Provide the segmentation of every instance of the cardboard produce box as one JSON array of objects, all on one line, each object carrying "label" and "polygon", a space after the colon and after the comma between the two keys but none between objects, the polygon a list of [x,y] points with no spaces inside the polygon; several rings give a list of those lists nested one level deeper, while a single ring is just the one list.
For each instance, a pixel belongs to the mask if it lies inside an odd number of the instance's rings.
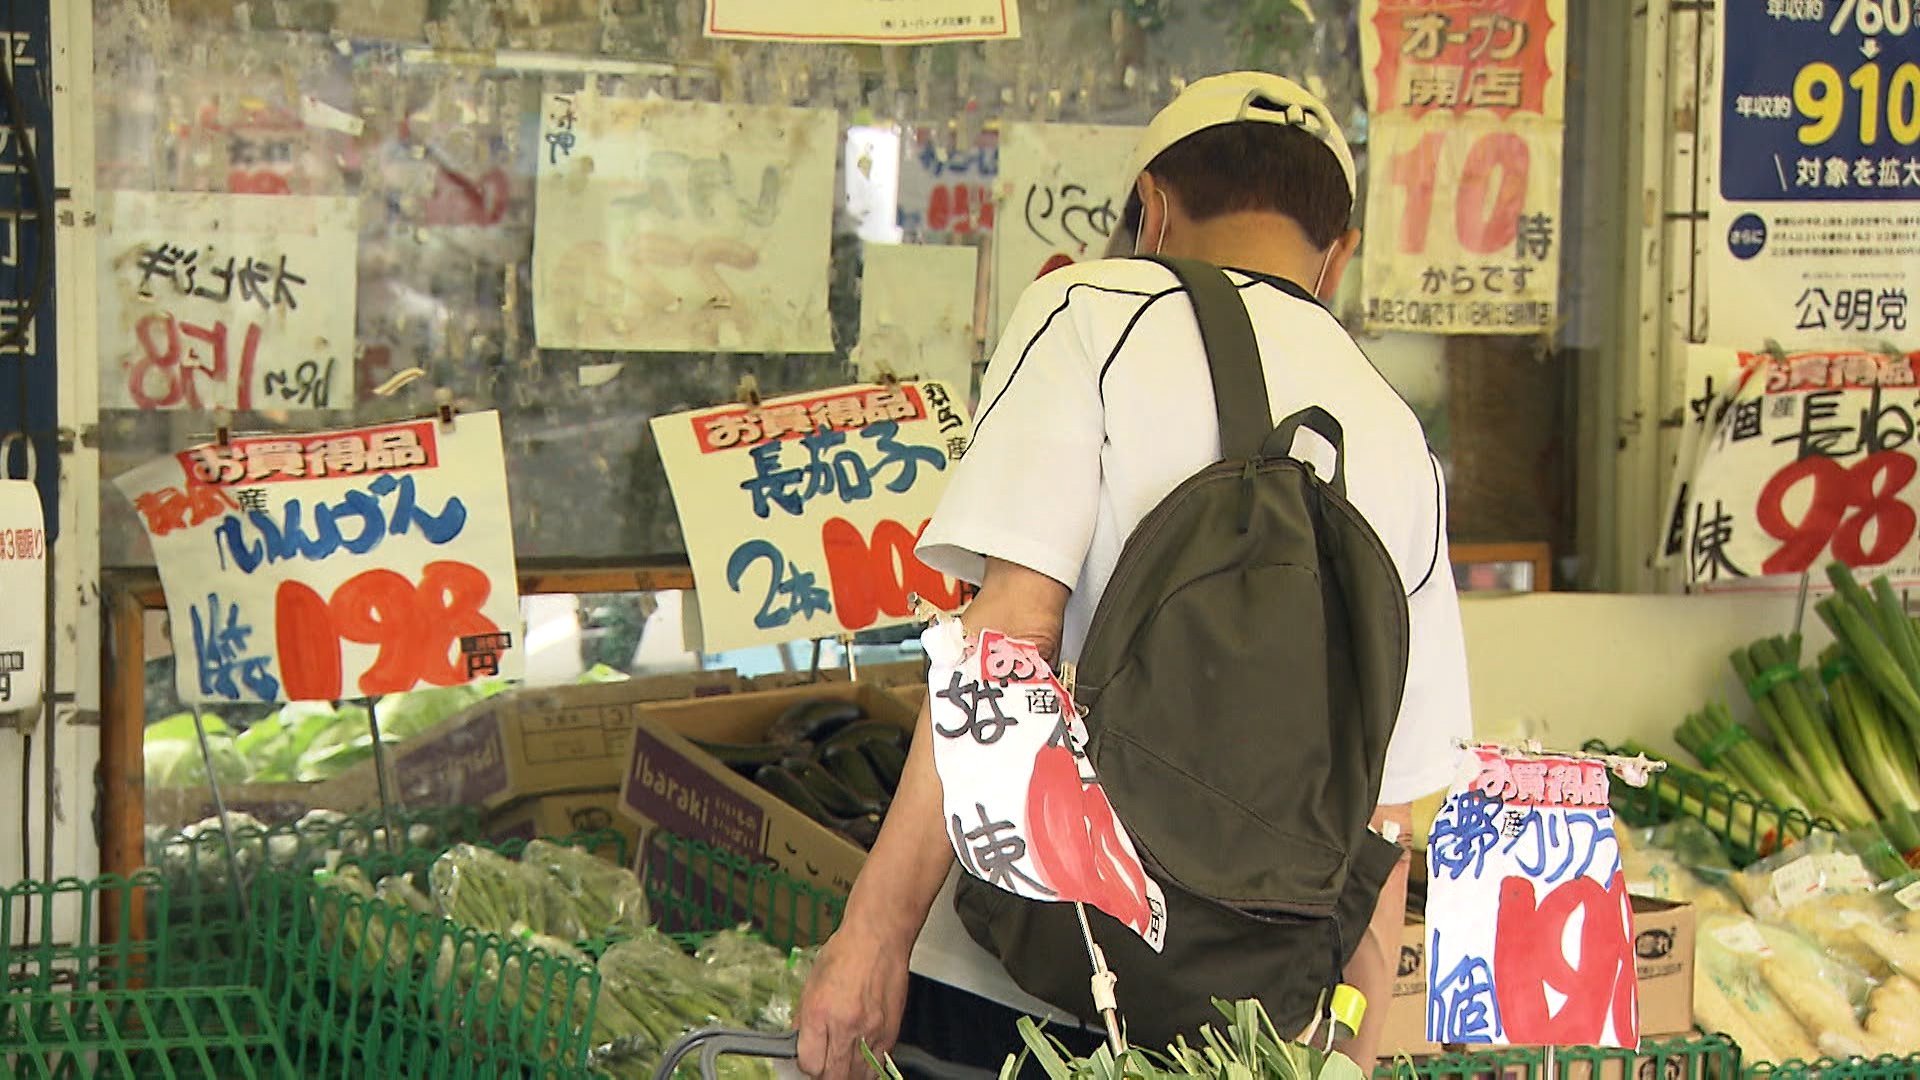
[{"label": "cardboard produce box", "polygon": [[[557,838],[576,833],[610,829],[624,837],[626,855],[631,856],[637,850],[638,824],[618,812],[620,788],[606,787],[592,790],[541,795],[518,801],[489,815],[484,824],[485,835],[492,840],[529,840],[539,837]],[[596,853],[612,855],[610,851]]]},{"label": "cardboard produce box", "polygon": [[643,706],[621,794],[620,810],[642,829],[655,827],[769,864],[802,881],[845,895],[863,863],[867,853],[762,789],[688,742],[688,736],[710,742],[749,744],[763,741],[771,725],[791,706],[809,700],[831,698],[859,703],[869,719],[892,723],[911,733],[917,716],[880,687],[864,684],[830,683],[791,689]]},{"label": "cardboard produce box", "polygon": [[927,665],[921,660],[909,660],[882,664],[862,665],[856,678],[850,680],[847,668],[824,668],[818,671],[778,672],[746,679],[746,688],[752,691],[792,689],[813,685],[851,682],[886,687],[925,684]]},{"label": "cardboard produce box", "polygon": [[[740,688],[737,673],[727,670],[655,676],[608,683],[517,689],[488,698],[416,736],[396,744],[386,756],[391,770],[390,789],[401,804],[412,806],[471,805],[493,810],[533,795],[616,787],[621,783],[640,706],[648,702],[731,693]],[[370,760],[342,774],[335,782],[351,779],[364,786],[377,779]]]},{"label": "cardboard produce box", "polygon": [[[1692,996],[1696,914],[1690,905],[1633,896],[1636,970],[1642,1039],[1657,1039],[1691,1033],[1693,1025]],[[1443,1048],[1426,1040],[1427,1002],[1426,928],[1423,919],[1410,915],[1402,939],[1393,997],[1380,1049],[1383,1059],[1402,1054],[1418,1058],[1439,1053]]]}]

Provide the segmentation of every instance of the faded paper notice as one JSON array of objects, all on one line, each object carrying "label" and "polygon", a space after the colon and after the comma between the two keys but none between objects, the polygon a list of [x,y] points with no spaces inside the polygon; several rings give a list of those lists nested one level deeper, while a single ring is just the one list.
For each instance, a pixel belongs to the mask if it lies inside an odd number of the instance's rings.
[{"label": "faded paper notice", "polygon": [[965,400],[971,393],[976,345],[972,328],[978,273],[978,250],[967,246],[870,245],[866,248],[861,307],[861,337],[854,357],[862,379],[877,380],[886,374],[945,383]]},{"label": "faded paper notice", "polygon": [[1102,257],[1108,241],[1119,222],[1127,194],[1126,161],[1143,129],[1111,126],[1016,123],[1005,128],[1000,146],[999,205],[995,227],[995,316],[992,331],[995,337],[1006,326],[1022,293],[1034,280],[1055,269]]},{"label": "faded paper notice", "polygon": [[332,29],[350,37],[410,41],[421,40],[424,36],[423,26],[428,7],[427,0],[336,0]]},{"label": "faded paper notice", "polygon": [[748,107],[684,102],[613,99],[582,93],[549,95],[542,100],[534,243],[535,327],[541,348],[661,352],[827,352],[833,347],[826,309],[838,118],[832,110]]},{"label": "faded paper notice", "polygon": [[358,204],[352,199],[277,195],[116,192],[102,194],[98,270],[102,407],[114,409],[347,409],[353,406]]},{"label": "faded paper notice", "polygon": [[767,41],[881,43],[895,44],[1010,39],[1021,37],[1018,0],[807,0],[707,0],[707,37]]}]

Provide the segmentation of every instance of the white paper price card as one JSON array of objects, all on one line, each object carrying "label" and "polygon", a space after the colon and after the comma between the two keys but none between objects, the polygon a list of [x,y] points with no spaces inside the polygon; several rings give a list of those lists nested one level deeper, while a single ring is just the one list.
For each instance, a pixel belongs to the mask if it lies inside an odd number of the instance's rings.
[{"label": "white paper price card", "polygon": [[0,610],[0,714],[30,712],[39,707],[46,635],[45,580],[46,537],[39,489],[26,480],[0,480],[0,598],[4,598],[4,608]]},{"label": "white paper price card", "polygon": [[479,411],[447,424],[428,419],[314,433],[282,433],[198,447],[149,462],[117,478],[152,540],[179,657],[176,688],[182,701],[224,703],[357,698],[522,674],[525,656],[498,414]]}]

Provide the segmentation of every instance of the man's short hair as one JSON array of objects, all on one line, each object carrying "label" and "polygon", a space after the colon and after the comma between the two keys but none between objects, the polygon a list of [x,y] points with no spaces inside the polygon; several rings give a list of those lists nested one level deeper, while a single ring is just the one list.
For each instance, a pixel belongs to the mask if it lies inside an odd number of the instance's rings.
[{"label": "man's short hair", "polygon": [[[1316,248],[1327,249],[1348,229],[1353,203],[1344,173],[1334,153],[1314,135],[1298,128],[1266,122],[1244,121],[1210,127],[1179,140],[1152,160],[1145,170],[1170,186],[1185,212],[1196,221],[1206,221],[1228,213],[1253,211],[1282,213],[1297,222]],[[1137,189],[1129,195],[1122,226],[1137,232],[1141,212]]]}]

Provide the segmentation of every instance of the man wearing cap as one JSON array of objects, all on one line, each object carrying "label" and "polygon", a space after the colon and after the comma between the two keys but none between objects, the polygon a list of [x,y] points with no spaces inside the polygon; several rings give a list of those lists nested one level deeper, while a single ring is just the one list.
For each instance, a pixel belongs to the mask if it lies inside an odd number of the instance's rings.
[{"label": "man wearing cap", "polygon": [[[1393,840],[1410,834],[1409,803],[1450,783],[1457,741],[1470,734],[1465,655],[1445,533],[1446,501],[1442,475],[1415,417],[1327,309],[1360,240],[1349,226],[1356,174],[1348,145],[1324,104],[1294,82],[1264,73],[1237,73],[1196,81],[1154,119],[1128,167],[1131,190],[1121,232],[1132,253],[1196,259],[1226,269],[1253,321],[1274,417],[1319,405],[1344,428],[1347,496],[1379,536],[1401,574],[1410,620],[1408,676],[1398,720],[1385,757],[1376,831]],[[1171,271],[1142,259],[1109,259],[1054,271],[1026,289],[985,375],[975,436],[916,552],[931,567],[982,586],[964,617],[969,633],[988,627],[1034,641],[1062,661],[1073,661],[1132,528],[1181,482],[1220,457],[1220,440],[1206,356],[1190,303]],[[880,837],[850,895],[841,929],[823,950],[801,1003],[799,1053],[806,1073],[836,1080],[862,1072],[861,1041],[882,1052],[898,1034],[912,948],[953,865],[929,738],[920,737]],[[1404,857],[1382,890],[1373,919],[1346,961],[1346,979],[1372,1003],[1363,1029],[1346,1047],[1368,1074],[1388,1004],[1404,919],[1407,863]],[[1151,970],[1115,970],[1119,980],[1152,981]],[[1246,628],[1249,634],[1286,634],[1278,625]]]}]

